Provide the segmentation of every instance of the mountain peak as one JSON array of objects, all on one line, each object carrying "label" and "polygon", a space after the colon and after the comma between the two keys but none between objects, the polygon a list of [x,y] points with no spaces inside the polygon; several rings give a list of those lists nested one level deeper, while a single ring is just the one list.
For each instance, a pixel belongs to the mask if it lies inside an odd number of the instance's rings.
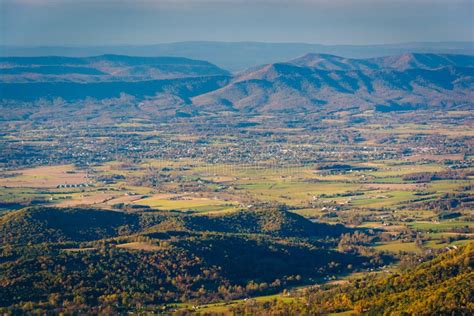
[{"label": "mountain peak", "polygon": [[403,70],[415,68],[422,69],[434,69],[451,66],[460,67],[474,67],[474,56],[468,55],[459,55],[409,52],[408,52],[400,55],[389,56],[366,59],[358,59],[346,58],[329,54],[309,53],[288,62],[299,66],[327,70],[352,70],[385,69],[387,68],[392,69]]},{"label": "mountain peak", "polygon": [[302,56],[292,60],[289,63],[303,67],[314,68],[324,70],[345,70],[368,69],[373,69],[378,67],[363,60],[346,58],[334,55],[328,54],[313,53],[309,53]]},{"label": "mountain peak", "polygon": [[433,53],[422,53],[410,52],[399,55],[382,57],[369,59],[370,61],[376,64],[381,68],[391,68],[399,70],[403,70],[415,68],[420,69],[436,69],[442,67],[447,67],[451,66],[460,67],[474,67],[474,56],[468,55],[437,54]]},{"label": "mountain peak", "polygon": [[272,63],[274,64],[269,64],[256,68],[250,69],[239,74],[236,78],[237,82],[241,81],[256,80],[265,80],[269,81],[274,80],[278,77],[285,73],[287,73],[296,70],[295,68],[299,68],[298,65],[291,63]]}]

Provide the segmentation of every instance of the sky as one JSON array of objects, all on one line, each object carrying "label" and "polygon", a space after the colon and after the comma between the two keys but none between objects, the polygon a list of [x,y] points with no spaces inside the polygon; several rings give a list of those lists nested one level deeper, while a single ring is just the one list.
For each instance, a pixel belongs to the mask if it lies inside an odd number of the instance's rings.
[{"label": "sky", "polygon": [[425,41],[474,41],[474,0],[265,0],[0,0],[0,45],[38,46],[47,45],[65,46],[87,46],[129,44],[150,44],[189,41],[231,41],[298,42],[329,44],[380,44]]}]

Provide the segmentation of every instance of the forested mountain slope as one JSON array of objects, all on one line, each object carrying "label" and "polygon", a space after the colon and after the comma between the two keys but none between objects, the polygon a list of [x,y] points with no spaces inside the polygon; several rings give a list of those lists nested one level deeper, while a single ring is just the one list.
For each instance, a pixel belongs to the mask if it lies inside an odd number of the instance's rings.
[{"label": "forested mountain slope", "polygon": [[372,275],[352,282],[347,285],[336,286],[329,289],[324,288],[315,288],[306,292],[297,303],[289,304],[273,304],[269,306],[251,307],[242,305],[236,310],[239,312],[277,314],[292,314],[311,315],[352,310],[357,313],[362,313],[372,315],[471,315],[474,311],[473,293],[474,275],[474,244],[471,243],[461,248],[452,250],[442,253],[430,261],[422,263],[411,269],[398,273],[394,273],[377,276]]}]

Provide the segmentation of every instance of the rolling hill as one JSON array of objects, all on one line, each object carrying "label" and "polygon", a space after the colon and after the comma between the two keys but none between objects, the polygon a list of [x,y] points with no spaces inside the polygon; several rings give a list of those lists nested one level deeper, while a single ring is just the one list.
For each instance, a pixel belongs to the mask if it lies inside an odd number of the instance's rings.
[{"label": "rolling hill", "polygon": [[162,233],[180,231],[199,233],[204,232],[212,232],[236,234],[260,234],[283,238],[288,237],[337,237],[350,230],[341,225],[331,225],[320,223],[314,223],[299,215],[285,211],[273,210],[251,211],[241,211],[233,213],[215,216],[174,214],[166,212],[140,212],[130,213],[118,211],[76,208],[30,207],[6,215],[0,218],[0,242],[4,243],[21,244],[51,242],[72,242],[89,241],[107,238],[123,236],[134,233]]},{"label": "rolling hill", "polygon": [[120,212],[96,210],[92,209],[63,209],[39,207],[31,207],[8,214],[0,218],[0,239],[1,243],[25,244],[30,243],[56,242],[75,241],[88,241],[105,238],[119,236],[119,228],[123,231],[131,232],[139,229],[139,216],[135,214],[129,214]]},{"label": "rolling hill", "polygon": [[251,295],[273,293],[286,287],[310,282],[327,274],[346,272],[350,263],[351,269],[371,267],[381,263],[373,258],[334,250],[337,243],[337,237],[346,228],[313,223],[300,216],[283,211],[245,211],[219,216],[188,215],[157,211],[135,212],[131,213],[107,210],[72,208],[33,207],[10,213],[0,218],[0,313],[62,312],[81,313],[87,312],[119,314],[137,310],[146,311],[166,310],[166,304],[180,302],[208,302],[242,298]]},{"label": "rolling hill", "polygon": [[351,231],[342,225],[331,225],[323,223],[314,223],[307,219],[299,215],[287,211],[271,210],[261,210],[259,211],[241,211],[223,215],[203,216],[193,216],[173,217],[170,221],[157,224],[158,231],[166,231],[173,227],[177,227],[178,230],[183,230],[195,232],[214,232],[234,234],[262,234],[277,237],[337,237],[344,233]]}]

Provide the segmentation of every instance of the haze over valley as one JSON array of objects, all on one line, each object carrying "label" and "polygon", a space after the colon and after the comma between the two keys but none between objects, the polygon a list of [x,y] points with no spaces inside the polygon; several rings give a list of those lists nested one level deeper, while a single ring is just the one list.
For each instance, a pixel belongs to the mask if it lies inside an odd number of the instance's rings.
[{"label": "haze over valley", "polygon": [[472,34],[472,1],[342,1],[219,1],[215,0],[149,1],[26,1],[0,0],[0,253],[0,312],[6,315],[40,314],[279,315],[473,315],[474,181],[474,38]]}]

